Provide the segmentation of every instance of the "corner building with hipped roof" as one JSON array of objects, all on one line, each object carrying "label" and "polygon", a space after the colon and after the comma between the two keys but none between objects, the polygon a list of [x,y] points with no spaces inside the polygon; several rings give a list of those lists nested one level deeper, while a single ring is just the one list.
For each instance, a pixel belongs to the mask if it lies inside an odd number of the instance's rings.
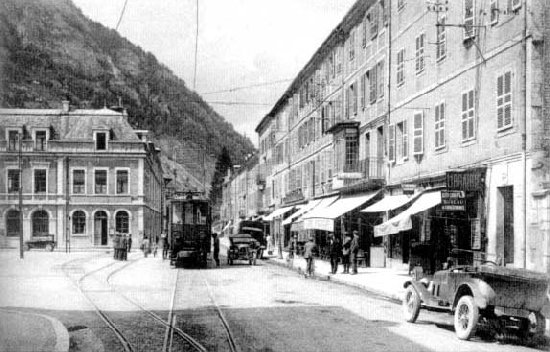
[{"label": "corner building with hipped roof", "polygon": [[[163,180],[159,149],[148,139],[148,130],[134,130],[129,123],[126,111],[121,108],[92,110],[70,109],[68,101],[63,101],[63,109],[0,109],[0,237],[4,246],[18,247],[20,231],[25,241],[52,234],[60,249],[69,248],[110,246],[114,233],[131,234],[136,247],[144,235],[159,236],[162,228],[162,208]],[[21,229],[20,216],[21,212],[23,220]]]}]

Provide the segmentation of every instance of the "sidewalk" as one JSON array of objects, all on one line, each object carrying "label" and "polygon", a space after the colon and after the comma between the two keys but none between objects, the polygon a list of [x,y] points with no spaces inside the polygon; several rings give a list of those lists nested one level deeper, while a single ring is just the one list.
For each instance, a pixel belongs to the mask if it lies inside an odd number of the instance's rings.
[{"label": "sidewalk", "polygon": [[[393,300],[401,301],[405,291],[403,287],[404,282],[411,278],[407,271],[383,268],[358,267],[358,275],[342,274],[343,267],[340,262],[338,269],[338,273],[334,275],[329,274],[331,270],[330,262],[316,258],[314,262],[315,264],[315,276],[322,278],[327,278],[331,281],[359,288]],[[283,251],[283,259],[279,259],[276,248],[273,255],[267,255],[266,251],[263,258],[269,263],[281,266],[304,273],[306,266],[306,261],[300,256],[295,257],[292,261],[287,261],[288,253]],[[220,245],[227,248],[229,242],[225,236],[220,239]]]},{"label": "sidewalk", "polygon": [[0,309],[0,351],[44,351],[67,352],[69,349],[69,334],[67,330],[60,321],[51,317],[43,315],[19,312],[14,310]]}]

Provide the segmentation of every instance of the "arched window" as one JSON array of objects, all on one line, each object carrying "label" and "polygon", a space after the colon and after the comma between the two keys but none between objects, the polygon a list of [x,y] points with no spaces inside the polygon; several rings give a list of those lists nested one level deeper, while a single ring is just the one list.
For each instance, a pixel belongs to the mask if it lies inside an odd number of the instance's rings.
[{"label": "arched window", "polygon": [[129,233],[129,216],[127,212],[125,211],[120,211],[116,214],[115,223],[115,231],[119,233],[125,233],[125,234]]},{"label": "arched window", "polygon": [[38,210],[40,211],[35,211],[32,215],[32,236],[44,236],[49,234],[49,217],[47,212],[43,210]]},{"label": "arched window", "polygon": [[12,237],[14,237],[19,236],[20,232],[20,226],[19,211],[15,210],[9,210],[6,215],[6,232],[7,236]]},{"label": "arched window", "polygon": [[72,233],[75,234],[85,234],[86,230],[86,216],[84,212],[82,211],[75,211],[72,216]]}]

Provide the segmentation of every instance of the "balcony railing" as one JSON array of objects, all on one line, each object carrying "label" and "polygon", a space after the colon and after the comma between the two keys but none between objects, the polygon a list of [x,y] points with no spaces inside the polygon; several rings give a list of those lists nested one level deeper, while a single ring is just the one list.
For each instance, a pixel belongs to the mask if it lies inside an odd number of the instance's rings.
[{"label": "balcony railing", "polygon": [[341,174],[355,174],[362,178],[379,179],[383,179],[385,175],[384,159],[376,157],[371,157],[352,163],[344,163],[340,172],[338,173],[341,178],[347,178]]}]

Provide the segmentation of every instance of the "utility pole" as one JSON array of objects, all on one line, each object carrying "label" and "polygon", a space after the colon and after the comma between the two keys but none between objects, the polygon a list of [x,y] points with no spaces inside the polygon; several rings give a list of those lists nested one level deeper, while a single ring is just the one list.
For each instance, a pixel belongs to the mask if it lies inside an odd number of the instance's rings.
[{"label": "utility pole", "polygon": [[19,230],[20,259],[24,259],[24,252],[23,231],[23,211],[22,202],[23,204],[22,195],[22,187],[23,183],[22,176],[22,134],[20,131],[18,134],[18,148],[19,183],[18,187],[19,215]]}]

